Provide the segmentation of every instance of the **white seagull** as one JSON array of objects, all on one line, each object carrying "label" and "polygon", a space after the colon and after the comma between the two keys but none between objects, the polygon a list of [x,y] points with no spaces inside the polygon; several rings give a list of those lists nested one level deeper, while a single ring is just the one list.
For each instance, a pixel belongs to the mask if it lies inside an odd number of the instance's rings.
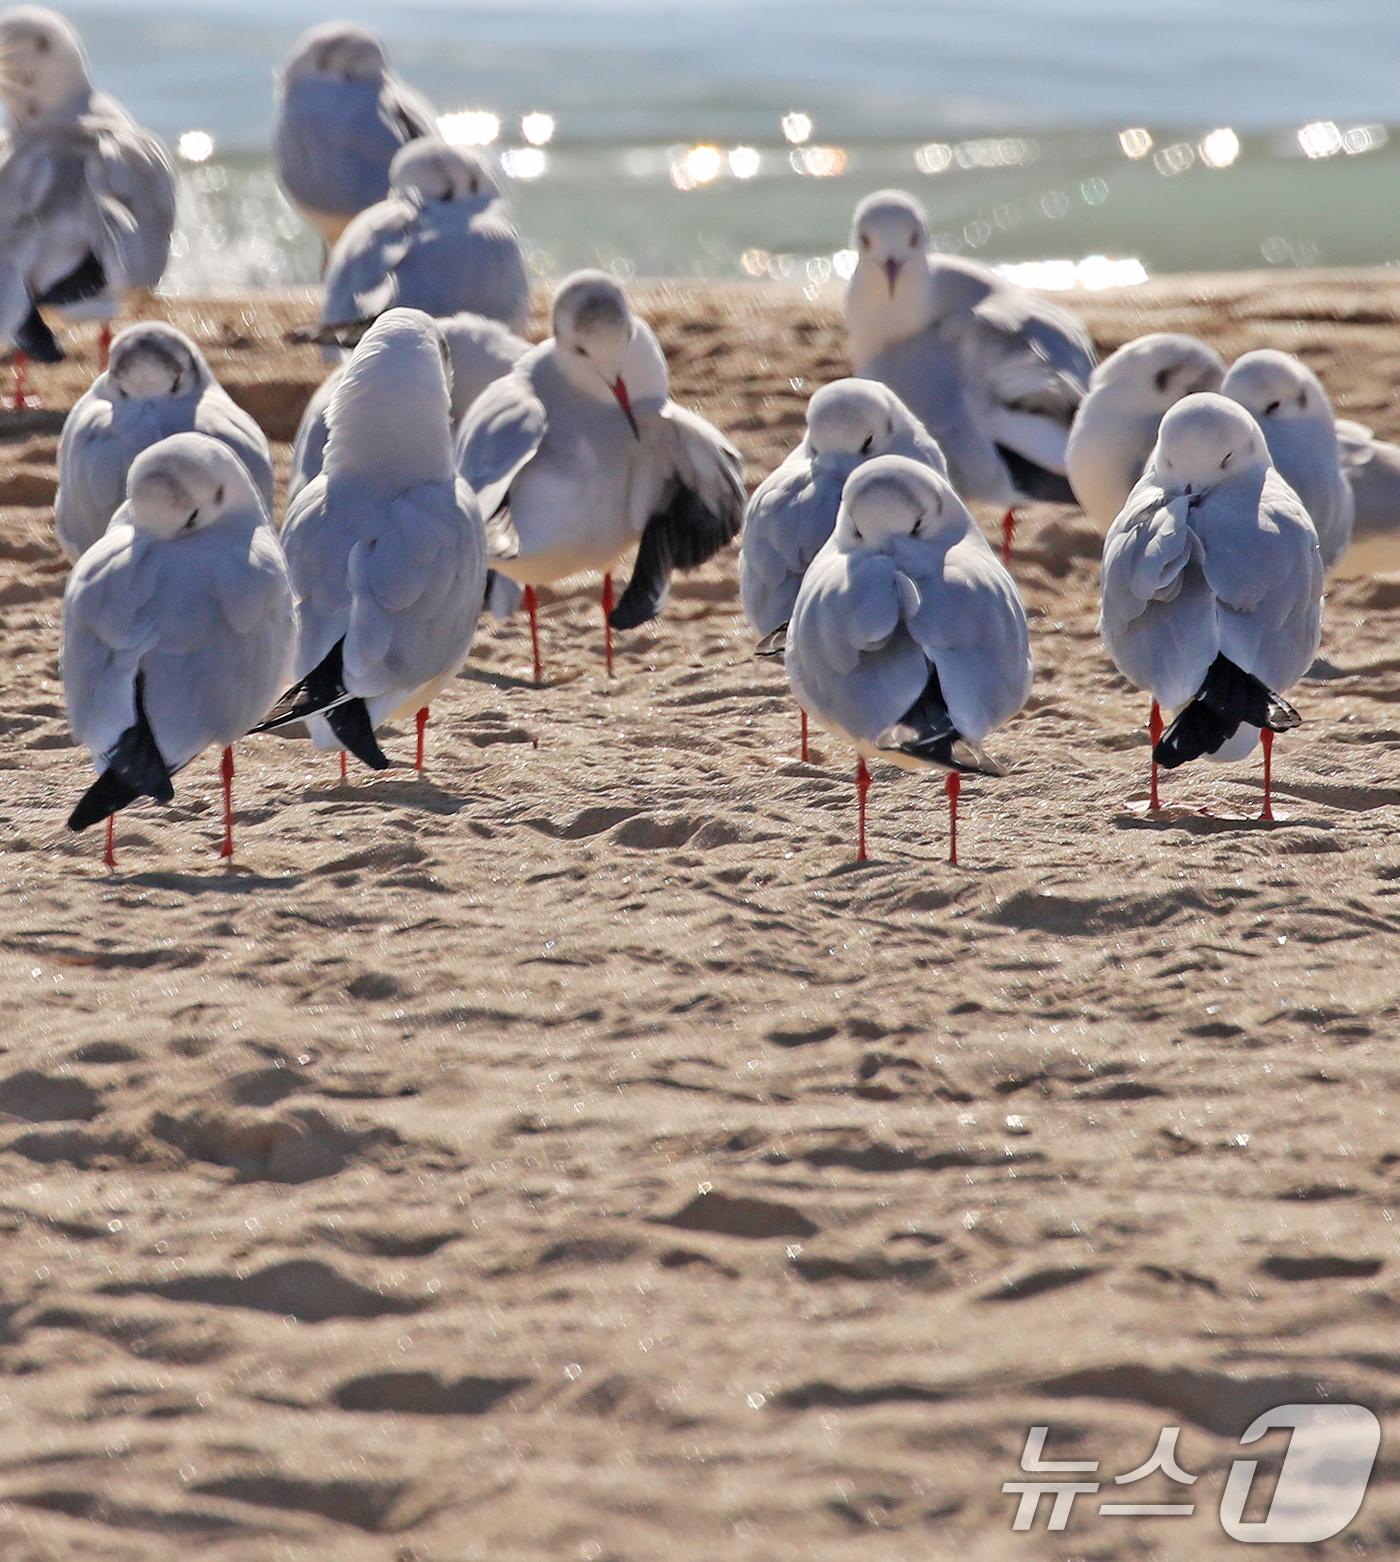
[{"label": "white seagull", "polygon": [[475,497],[453,471],[446,347],[434,321],[417,311],[397,308],[382,316],[361,340],[330,402],[324,468],[298,495],[289,510],[281,533],[302,618],[291,687],[261,730],[275,730],[305,721],[318,748],[348,750],[374,769],[389,765],[375,737],[375,728],[405,713],[417,712],[417,768],[423,769],[423,732],[431,700],[464,664],[481,609],[487,572],[487,539]]},{"label": "white seagull", "polygon": [[[154,288],[165,270],[175,213],[174,179],[168,156],[158,138],[135,125],[118,103],[94,87],[79,37],[62,17],[41,7],[21,6],[0,12],[0,92],[10,117],[10,135],[0,148],[0,342],[14,345],[23,357],[50,364],[66,356],[39,309],[50,305],[76,317],[102,319],[104,351],[111,320],[128,290]],[[15,401],[24,402],[22,382]]]},{"label": "white seagull", "polygon": [[[834,528],[845,480],[856,467],[874,457],[892,453],[909,456],[946,477],[946,465],[938,445],[890,389],[875,381],[849,377],[821,387],[808,402],[806,436],[775,471],[754,490],[745,511],[740,556],[740,596],[746,619],[759,637],[758,655],[781,655],[788,621],[805,571]],[[801,757],[808,760],[808,716],[801,712]]]},{"label": "white seagull", "polygon": [[989,733],[1023,707],[1034,679],[1026,617],[1015,583],[946,479],[928,466],[890,454],[865,462],[847,479],[835,529],[804,575],[788,628],[785,656],[789,680],[800,705],[856,751],[860,822],[858,860],[865,860],[865,802],[869,781],[865,760],[876,757],[910,770],[945,768],[950,814],[950,862],[957,862],[956,803],[961,772],[1000,776],[1004,769],[979,747]]},{"label": "white seagull", "polygon": [[[520,541],[518,554],[495,568],[525,590],[535,650],[535,679],[540,680],[535,588],[587,571],[602,571],[608,670],[611,666],[611,629],[631,629],[658,615],[668,597],[672,571],[701,565],[740,531],[745,495],[742,458],[712,425],[670,400],[667,365],[653,332],[632,314],[621,288],[603,272],[584,271],[561,282],[553,306],[554,337],[536,347],[479,396],[463,420],[458,443],[458,468],[477,494],[487,518],[508,516]],[[641,539],[629,584],[614,605],[610,574],[626,550]]]},{"label": "white seagull", "polygon": [[1095,363],[1091,340],[1074,316],[972,260],[929,254],[929,229],[922,205],[903,191],[887,190],[870,195],[857,206],[853,221],[857,263],[846,293],[846,316],[854,373],[889,384],[941,445],[954,487],[964,499],[1006,507],[1003,555],[1008,558],[1016,503],[1023,499],[1075,503],[1064,464],[1068,433]]},{"label": "white seagull", "polygon": [[[1181,400],[1165,416],[1147,470],[1104,540],[1100,631],[1113,662],[1137,687],[1151,690],[1153,755],[1151,807],[1157,808],[1157,765],[1173,768],[1203,755],[1222,762],[1246,758],[1263,732],[1265,764],[1264,818],[1271,818],[1271,735],[1298,726],[1301,718],[1281,695],[1311,667],[1320,639],[1323,569],[1315,530],[1301,499],[1272,466],[1263,432],[1244,407],[1220,394],[1199,392]],[[1178,712],[1163,735],[1158,707]]]},{"label": "white seagull", "polygon": [[291,202],[331,249],[355,215],[387,197],[392,159],[405,143],[435,133],[436,117],[431,105],[390,71],[382,42],[366,29],[346,21],[334,21],[311,28],[299,38],[275,74],[276,115],[272,135],[272,151],[277,177]]},{"label": "white seagull", "polygon": [[284,556],[247,470],[227,446],[201,433],[185,432],[166,438],[137,456],[130,470],[127,502],[73,570],[64,595],[62,673],[71,729],[91,753],[98,776],[67,820],[74,831],[108,819],[106,862],[114,864],[112,815],[144,794],[166,803],[173,798],[172,777],[211,744],[222,746],[225,826],[221,856],[232,856],[232,746],[266,713],[289,674],[297,630],[296,609]]},{"label": "white seagull", "polygon": [[1092,371],[1087,395],[1076,413],[1066,449],[1067,475],[1084,514],[1105,532],[1115,519],[1144,471],[1155,444],[1162,415],[1187,394],[1219,390],[1226,373],[1225,361],[1210,346],[1188,335],[1155,332],[1136,339],[1119,348]]},{"label": "white seagull", "polygon": [[354,217],[337,242],[328,261],[319,327],[298,337],[337,344],[345,327],[361,327],[392,307],[408,307],[441,318],[469,310],[523,332],[529,316],[529,284],[520,237],[507,204],[481,159],[474,153],[429,136],[406,144],[392,160],[388,197]]},{"label": "white seagull", "polygon": [[[486,385],[505,374],[530,350],[530,343],[497,322],[468,312],[437,321],[447,345],[450,359],[450,409],[454,428]],[[327,433],[326,410],[344,371],[338,368],[318,387],[303,413],[293,450],[288,488],[288,503],[321,470]]]},{"label": "white seagull", "polygon": [[270,519],[273,505],[273,466],[268,440],[252,417],[236,405],[218,383],[199,349],[189,337],[167,322],[149,321],[126,328],[113,340],[108,367],[76,403],[64,422],[58,453],[59,487],[55,502],[55,521],[60,542],[69,560],[75,560],[101,536],[125,497],[128,468],[141,451],[172,434],[191,431],[209,435],[227,445],[246,466]]},{"label": "white seagull", "polygon": [[1324,569],[1330,569],[1348,550],[1353,529],[1354,501],[1342,465],[1335,420],[1328,397],[1317,377],[1296,357],[1271,348],[1244,353],[1230,368],[1220,392],[1243,406],[1257,421],[1265,437],[1273,466],[1301,499],[1314,525]]}]

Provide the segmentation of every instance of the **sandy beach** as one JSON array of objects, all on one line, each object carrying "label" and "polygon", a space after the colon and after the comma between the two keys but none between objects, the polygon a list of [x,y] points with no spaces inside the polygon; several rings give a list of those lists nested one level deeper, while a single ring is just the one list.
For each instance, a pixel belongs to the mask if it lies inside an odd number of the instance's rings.
[{"label": "sandy beach", "polygon": [[[350,775],[303,743],[251,738],[238,747],[236,865],[221,866],[217,754],[181,775],[172,808],[142,803],[119,816],[117,872],[63,822],[91,772],[68,732],[56,659],[64,578],[50,516],[61,417],[96,372],[90,327],[65,366],[31,373],[39,408],[0,416],[0,653],[6,666],[0,896],[0,1555],[8,1562],[789,1562],[1211,1561],[1240,1554],[1217,1517],[1232,1460],[1260,1458],[1257,1516],[1286,1439],[1237,1444],[1256,1414],[1294,1400],[1359,1402],[1395,1431],[1400,1410],[1400,1071],[1392,1052],[1400,1021],[1400,580],[1347,581],[1330,589],[1322,650],[1338,674],[1294,691],[1305,725],[1275,748],[1276,823],[1259,823],[1260,767],[1194,765],[1163,779],[1163,813],[1147,817],[1147,701],[1114,672],[1096,636],[1099,537],[1074,510],[1026,511],[1013,568],[1030,612],[1038,678],[1028,707],[993,740],[1011,774],[964,784],[959,868],[951,868],[938,782],[875,766],[868,863],[857,867],[851,757],[818,734],[805,765],[781,668],[752,658],[731,552],[679,583],[662,619],[619,639],[616,678],[605,677],[595,581],[544,598],[545,684],[532,685],[527,624],[483,625],[467,668],[434,709],[422,779],[408,730],[384,740],[395,770]],[[1285,347],[1320,373],[1338,412],[1400,437],[1400,271],[1163,277],[1131,291],[1065,295],[1105,352],[1148,329],[1186,329],[1223,351]],[[811,390],[847,372],[838,297],[756,285],[645,284],[630,291],[667,348],[675,391],[740,445],[756,483],[798,439]],[[315,350],[282,345],[313,305],[291,296],[166,301],[286,460],[301,408],[325,370]],[[1049,1426],[1045,1458],[1098,1464],[1063,1531],[1012,1532],[1027,1428]],[[1400,1468],[1385,1444],[1360,1517],[1335,1541],[1272,1548],[1278,1562],[1396,1555]],[[1148,1459],[1165,1425],[1194,1484],[1112,1481]],[[1189,1517],[1100,1517],[1101,1500],[1195,1504]]]}]

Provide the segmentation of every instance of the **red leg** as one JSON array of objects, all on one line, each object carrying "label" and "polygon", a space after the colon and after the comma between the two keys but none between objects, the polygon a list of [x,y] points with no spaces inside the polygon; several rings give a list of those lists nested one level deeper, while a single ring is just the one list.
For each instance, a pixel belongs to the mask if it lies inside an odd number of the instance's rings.
[{"label": "red leg", "polygon": [[1271,803],[1271,764],[1274,733],[1266,728],[1261,731],[1263,750],[1264,778],[1264,795],[1263,808],[1260,816],[1261,820],[1273,822],[1274,818]]},{"label": "red leg", "polygon": [[1012,556],[1012,545],[1016,521],[1016,511],[1011,507],[1004,515],[1002,525],[1002,562],[1009,568]]},{"label": "red leg", "polygon": [[232,747],[225,747],[222,754],[221,771],[223,785],[225,833],[220,852],[221,859],[231,859],[234,853],[233,838],[232,784],[234,772],[233,755]]},{"label": "red leg", "polygon": [[857,771],[858,811],[858,862],[867,861],[866,842],[866,805],[867,795],[870,785],[870,776],[864,757],[858,757]]},{"label": "red leg", "polygon": [[542,666],[540,654],[538,626],[538,599],[536,589],[532,586],[526,586],[524,590],[524,601],[529,617],[533,663],[533,681],[538,684],[542,678]]},{"label": "red leg", "polygon": [[106,824],[106,833],[104,857],[104,864],[110,868],[117,867],[114,851],[114,829],[115,815],[109,815]]},{"label": "red leg", "polygon": [[347,756],[345,751],[341,750],[339,757],[340,775],[341,782],[344,783],[347,779]]},{"label": "red leg", "polygon": [[808,719],[808,714],[803,708],[800,712],[801,720],[801,758],[803,763],[809,762]]},{"label": "red leg", "polygon": [[425,706],[418,711],[416,716],[417,738],[417,747],[415,768],[421,774],[424,767],[424,736],[429,714],[429,707]]},{"label": "red leg", "polygon": [[[1149,735],[1154,753],[1163,731],[1163,723],[1159,703],[1154,697],[1152,702],[1149,720]],[[1160,809],[1158,786],[1159,766],[1154,757],[1151,766],[1149,809],[1155,811]]]},{"label": "red leg", "polygon": [[610,622],[610,615],[614,606],[614,598],[611,574],[605,573],[601,601],[605,624],[605,651],[607,672],[610,678],[613,674],[613,651],[612,628]]},{"label": "red leg", "polygon": [[113,334],[110,321],[103,321],[100,328],[99,339],[99,371],[104,371],[108,368],[110,347]]},{"label": "red leg", "polygon": [[15,411],[24,410],[28,404],[26,381],[26,372],[28,361],[28,355],[21,350],[16,350],[13,355],[14,371],[15,376],[12,406]]},{"label": "red leg", "polygon": [[960,790],[960,773],[951,770],[946,776],[945,789],[949,801],[950,843],[949,863],[954,866],[958,865],[957,846],[957,809]]}]

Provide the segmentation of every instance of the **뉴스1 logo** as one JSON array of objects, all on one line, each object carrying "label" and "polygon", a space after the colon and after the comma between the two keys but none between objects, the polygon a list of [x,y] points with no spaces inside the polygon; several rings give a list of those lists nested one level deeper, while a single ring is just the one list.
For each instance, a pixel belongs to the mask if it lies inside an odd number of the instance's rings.
[{"label": "\ub274\uc2a41 logo", "polygon": [[[1234,1460],[1220,1502],[1219,1518],[1226,1535],[1244,1543],[1313,1543],[1336,1537],[1359,1511],[1380,1444],[1380,1423],[1370,1410],[1355,1404],[1287,1404],[1257,1416],[1239,1439],[1245,1447],[1277,1427],[1294,1429],[1265,1519],[1243,1520],[1258,1460]],[[1016,1532],[1033,1529],[1044,1497],[1050,1497],[1045,1528],[1064,1530],[1077,1497],[1100,1492],[1099,1480],[1052,1479],[1004,1482],[1002,1492],[1020,1496],[1011,1528]],[[1114,1486],[1128,1486],[1159,1471],[1187,1489],[1199,1478],[1180,1467],[1175,1454],[1179,1427],[1164,1427],[1152,1455],[1136,1468],[1114,1477]],[[1049,1427],[1029,1428],[1020,1468],[1031,1475],[1073,1476],[1098,1472],[1099,1461],[1049,1461],[1042,1458]],[[1097,1510],[1101,1517],[1185,1518],[1195,1513],[1195,1502],[1145,1503],[1101,1501]]]}]

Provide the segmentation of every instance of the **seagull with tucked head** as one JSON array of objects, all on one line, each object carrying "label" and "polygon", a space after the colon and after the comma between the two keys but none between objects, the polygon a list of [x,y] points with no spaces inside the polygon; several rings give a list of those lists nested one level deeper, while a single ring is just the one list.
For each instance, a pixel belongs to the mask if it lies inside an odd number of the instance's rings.
[{"label": "seagull with tucked head", "polygon": [[272,455],[265,435],[251,416],[235,404],[218,383],[198,347],[186,334],[164,321],[147,321],[126,328],[113,340],[108,367],[76,403],[64,422],[58,453],[59,487],[55,502],[55,522],[60,543],[70,559],[75,559],[100,537],[125,497],[128,469],[140,451],[173,434],[192,431],[210,435],[228,446],[245,465],[270,518],[273,505]]},{"label": "seagull with tucked head", "polygon": [[272,136],[273,161],[280,184],[294,206],[319,233],[330,250],[356,215],[388,195],[390,164],[405,143],[435,133],[436,119],[432,106],[391,72],[381,41],[366,29],[348,21],[333,21],[311,28],[300,37],[275,75],[276,116]]},{"label": "seagull with tucked head", "polygon": [[82,555],[70,577],[64,594],[62,675],[71,728],[91,753],[98,776],[68,818],[73,831],[108,820],[107,862],[114,863],[112,816],[142,796],[171,802],[174,776],[210,745],[222,746],[225,819],[222,856],[232,856],[232,747],[265,714],[288,677],[297,633],[297,613],[285,559],[246,467],[226,445],[200,432],[183,432],[161,440],[135,457],[128,478],[127,499],[103,535]]},{"label": "seagull with tucked head", "polygon": [[789,680],[799,704],[856,751],[860,823],[858,860],[865,860],[866,760],[881,759],[910,770],[944,769],[950,809],[950,861],[957,862],[956,811],[960,774],[1002,775],[1005,769],[980,747],[988,735],[1025,705],[1033,679],[1027,620],[1017,587],[946,478],[928,466],[898,455],[884,455],[861,464],[846,480],[835,529],[804,574],[788,628],[785,657]]},{"label": "seagull with tucked head", "polygon": [[1162,416],[1187,394],[1219,390],[1227,369],[1221,356],[1206,344],[1184,333],[1151,333],[1121,346],[1092,371],[1087,395],[1076,412],[1066,450],[1066,470],[1077,500],[1087,517],[1104,531],[1114,521],[1144,470],[1155,445]]},{"label": "seagull with tucked head", "polygon": [[158,138],[135,125],[118,103],[95,88],[78,34],[59,14],[33,5],[0,11],[0,92],[10,119],[10,134],[0,150],[0,340],[36,362],[56,363],[66,355],[40,310],[49,305],[73,317],[102,319],[104,350],[110,322],[128,291],[155,288],[165,270],[175,215],[174,179],[169,159]]},{"label": "seagull with tucked head", "polygon": [[523,331],[529,317],[529,284],[521,241],[510,210],[482,159],[470,150],[452,146],[433,136],[406,143],[391,164],[389,195],[351,220],[333,249],[327,265],[319,327],[294,335],[326,345],[341,345],[347,327],[359,331],[391,307],[407,307],[441,318],[468,311],[503,323],[516,332]]},{"label": "seagull with tucked head", "polygon": [[[1299,726],[1301,718],[1282,695],[1311,667],[1320,639],[1323,569],[1316,531],[1303,503],[1274,467],[1261,428],[1242,406],[1221,394],[1197,392],[1167,411],[1146,471],[1104,539],[1100,632],[1113,662],[1133,684],[1152,693],[1153,768],[1150,807],[1157,808],[1157,766],[1172,768],[1203,756],[1222,763],[1246,758],[1263,736],[1265,765],[1264,818],[1271,818],[1272,735]],[[1177,712],[1163,733],[1160,706]]]}]

